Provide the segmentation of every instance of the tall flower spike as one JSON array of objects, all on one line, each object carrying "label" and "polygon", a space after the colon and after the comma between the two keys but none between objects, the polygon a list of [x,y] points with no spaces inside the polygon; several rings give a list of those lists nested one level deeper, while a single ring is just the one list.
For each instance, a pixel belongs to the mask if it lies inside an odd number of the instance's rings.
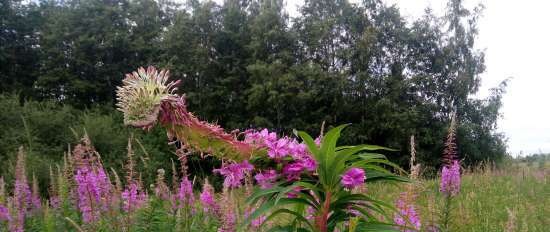
[{"label": "tall flower spike", "polygon": [[128,184],[133,182],[135,179],[135,163],[133,157],[134,156],[134,152],[132,148],[132,143],[133,135],[132,135],[128,138],[127,151],[127,159],[125,167],[126,171],[126,180]]},{"label": "tall flower spike", "polygon": [[451,116],[451,122],[448,130],[447,137],[445,144],[445,148],[443,154],[443,164],[446,165],[451,165],[456,158],[457,154],[456,137],[456,114],[453,112]]},{"label": "tall flower spike", "polygon": [[222,128],[217,125],[200,120],[191,113],[187,111],[187,108],[184,96],[175,95],[176,86],[180,81],[168,81],[169,77],[169,72],[165,70],[159,71],[153,67],[148,67],[147,69],[139,68],[137,72],[127,74],[122,86],[118,87],[117,91],[118,109],[124,113],[124,124],[132,126],[147,129],[151,128],[157,123],[159,123],[168,130],[167,134],[174,137],[191,149],[201,152],[224,156],[219,158],[231,159],[237,161],[241,161],[249,158],[255,150],[254,147],[249,144],[236,140],[234,136],[225,132]]},{"label": "tall flower spike", "polygon": [[459,162],[455,160],[450,166],[447,165],[443,167],[441,176],[440,191],[441,192],[445,195],[450,196],[454,196],[458,194],[460,190],[461,181],[460,170],[460,166]]},{"label": "tall flower spike", "polygon": [[27,215],[27,211],[30,207],[31,201],[31,192],[27,180],[25,168],[25,153],[23,147],[20,147],[19,149],[16,166],[15,177],[15,184],[13,192],[13,208],[16,212],[14,220],[12,221],[12,225],[10,230],[17,231],[23,228],[24,224],[25,216]]},{"label": "tall flower spike", "polygon": [[205,213],[210,213],[219,216],[220,211],[220,207],[217,203],[216,198],[215,200],[215,195],[213,187],[210,185],[207,179],[205,179],[205,180],[202,191],[199,198],[202,206]]}]

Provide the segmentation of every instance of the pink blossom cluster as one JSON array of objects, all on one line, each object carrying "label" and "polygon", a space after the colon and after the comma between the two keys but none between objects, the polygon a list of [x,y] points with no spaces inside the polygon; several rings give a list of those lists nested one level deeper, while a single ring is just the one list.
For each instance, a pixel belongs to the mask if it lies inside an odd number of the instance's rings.
[{"label": "pink blossom cluster", "polygon": [[260,188],[265,189],[271,188],[273,186],[273,182],[275,182],[278,176],[277,172],[276,171],[272,169],[265,170],[267,171],[257,173],[254,178],[260,187]]},{"label": "pink blossom cluster", "polygon": [[78,207],[81,212],[83,217],[83,221],[88,223],[96,221],[99,219],[101,212],[106,211],[110,205],[111,193],[111,184],[102,167],[96,168],[85,166],[83,166],[76,171],[76,175],[74,177],[77,185]]},{"label": "pink blossom cluster", "polygon": [[207,182],[205,182],[203,186],[203,189],[199,197],[204,212],[207,213],[219,214],[220,208],[220,207],[217,203],[216,198],[215,200],[215,195],[213,187]]},{"label": "pink blossom cluster", "polygon": [[456,161],[453,161],[451,165],[445,165],[442,170],[440,186],[440,192],[447,196],[454,196],[458,194],[460,190],[461,181],[460,170],[460,166],[459,162],[455,160]]},{"label": "pink blossom cluster", "polygon": [[193,205],[195,200],[194,198],[193,189],[193,185],[191,181],[186,177],[183,177],[180,183],[180,185],[176,195],[176,207],[178,208],[182,208],[186,206],[191,206]]},{"label": "pink blossom cluster", "polygon": [[122,203],[122,207],[125,212],[132,212],[137,209],[141,207],[147,200],[148,198],[147,194],[142,191],[140,191],[139,186],[135,183],[130,183],[126,188],[121,194]]},{"label": "pink blossom cluster", "polygon": [[3,221],[9,221],[11,220],[11,216],[9,212],[8,208],[0,204],[0,222]]},{"label": "pink blossom cluster", "polygon": [[364,170],[360,168],[352,168],[347,171],[341,176],[341,183],[344,187],[348,189],[352,189],[359,186],[363,184],[366,178]]},{"label": "pink blossom cluster", "polygon": [[416,211],[414,204],[408,202],[406,197],[406,193],[402,193],[400,197],[396,202],[396,207],[398,211],[394,216],[394,222],[396,225],[410,227],[414,228],[416,230],[411,230],[407,229],[403,232],[410,232],[419,231],[421,227],[421,222],[418,214]]},{"label": "pink blossom cluster", "polygon": [[[264,215],[257,217],[253,219],[252,220],[250,223],[251,227],[254,228],[260,228],[263,223],[264,223],[267,218],[265,215]],[[244,217],[247,218],[254,212],[254,209],[250,209],[245,211]]]},{"label": "pink blossom cluster", "polygon": [[[270,132],[266,129],[260,130],[262,131],[250,130],[245,131],[245,142],[266,149],[268,157],[279,163],[283,163],[282,174],[288,181],[296,180],[300,179],[300,175],[305,171],[312,172],[316,171],[317,164],[308,151],[307,146],[303,143],[301,143],[294,139],[285,136],[279,138],[275,132]],[[256,180],[264,188],[266,188],[279,176],[271,171],[268,173],[262,173],[258,174]],[[316,141],[320,141],[319,137]]]},{"label": "pink blossom cluster", "polygon": [[254,168],[248,161],[244,161],[241,163],[235,163],[225,164],[219,169],[215,169],[214,172],[224,176],[225,177],[224,182],[224,186],[230,188],[239,187],[246,174],[251,172]]}]

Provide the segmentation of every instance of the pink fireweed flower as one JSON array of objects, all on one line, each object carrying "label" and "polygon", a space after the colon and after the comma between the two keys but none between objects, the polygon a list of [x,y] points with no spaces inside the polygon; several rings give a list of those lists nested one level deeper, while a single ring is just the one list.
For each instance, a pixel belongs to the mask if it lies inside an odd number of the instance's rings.
[{"label": "pink fireweed flower", "polygon": [[194,202],[194,197],[192,183],[187,177],[184,177],[180,183],[180,187],[177,194],[177,200],[179,203],[177,207],[182,208],[186,206],[192,206]]},{"label": "pink fireweed flower", "polygon": [[273,182],[276,180],[278,175],[277,174],[275,170],[271,169],[270,169],[263,172],[261,172],[255,175],[255,179],[260,186],[260,188],[265,189],[271,188],[273,186]]},{"label": "pink fireweed flower", "polygon": [[252,144],[262,147],[267,147],[269,143],[270,144],[275,143],[277,140],[277,136],[275,132],[270,132],[266,129],[264,129],[260,131],[252,130],[248,130],[244,132],[245,136],[245,143]]},{"label": "pink fireweed flower", "polygon": [[229,212],[225,214],[222,220],[222,225],[218,230],[218,232],[235,232],[236,222],[236,216],[233,212]]},{"label": "pink fireweed flower", "polygon": [[364,170],[360,168],[351,168],[342,175],[341,183],[344,187],[348,189],[352,189],[363,184],[365,180],[366,179]]},{"label": "pink fireweed flower", "polygon": [[203,208],[203,211],[206,213],[212,212],[210,213],[218,214],[220,209],[219,205],[216,202],[216,200],[214,194],[214,190],[212,186],[207,182],[206,180],[203,186],[203,190],[200,195],[199,198]]},{"label": "pink fireweed flower", "polygon": [[300,179],[300,175],[305,169],[304,165],[300,162],[293,162],[295,163],[290,163],[284,166],[282,172],[282,173],[286,178],[289,181],[298,180]]},{"label": "pink fireweed flower", "polygon": [[[260,227],[265,221],[267,217],[264,215],[262,215],[257,217],[253,219],[252,218],[251,224],[250,222],[252,228],[260,228]],[[245,210],[244,217],[246,218],[250,217],[254,210],[253,208],[248,208],[250,209]]]},{"label": "pink fireweed flower", "polygon": [[11,216],[9,212],[8,208],[0,204],[0,222],[3,221],[9,221],[11,220]]},{"label": "pink fireweed flower", "polygon": [[302,159],[302,158],[310,155],[305,144],[301,143],[300,143],[294,139],[289,143],[289,144],[288,148],[291,156],[295,159]]},{"label": "pink fireweed flower", "polygon": [[291,140],[285,137],[286,138],[281,138],[279,139],[275,142],[268,144],[267,143],[268,149],[268,155],[270,158],[278,160],[285,157],[289,155],[290,153],[289,145],[291,144]]},{"label": "pink fireweed flower", "polygon": [[406,202],[406,197],[403,192],[400,197],[396,202],[396,207],[398,211],[394,216],[394,224],[401,226],[407,226],[415,228],[415,230],[411,230],[407,229],[403,232],[410,232],[419,231],[421,227],[421,224],[419,216],[415,208],[414,204]]},{"label": "pink fireweed flower", "polygon": [[218,232],[236,232],[236,225],[237,217],[236,213],[238,209],[236,203],[235,198],[230,195],[230,188],[224,187],[221,197],[220,202],[223,202],[223,204],[218,217],[220,219],[221,225],[218,229]]},{"label": "pink fireweed flower", "polygon": [[224,164],[220,169],[215,169],[214,172],[222,175],[225,177],[224,182],[224,186],[227,187],[239,187],[241,184],[241,182],[244,178],[246,173],[247,173],[253,170],[253,166],[246,160],[241,163]]},{"label": "pink fireweed flower", "polygon": [[97,168],[95,171],[91,168],[85,166],[78,169],[74,177],[77,185],[78,207],[82,214],[84,223],[94,222],[99,219],[101,211],[106,211],[110,204],[110,184],[108,179],[102,168]]},{"label": "pink fireweed flower", "polygon": [[266,220],[266,216],[264,215],[258,217],[257,218],[252,220],[251,223],[252,227],[255,228],[259,228],[264,222]]},{"label": "pink fireweed flower", "polygon": [[141,207],[146,200],[147,196],[144,192],[140,192],[139,189],[138,185],[136,183],[132,183],[121,193],[121,197],[123,205],[122,207],[125,212],[132,212],[137,209],[141,208]]},{"label": "pink fireweed flower", "polygon": [[317,164],[315,160],[309,155],[305,156],[301,159],[296,162],[299,162],[306,170],[311,172],[316,170],[317,166]]},{"label": "pink fireweed flower", "polygon": [[12,207],[9,208],[13,210],[13,216],[9,222],[9,231],[22,231],[25,223],[25,218],[28,213],[28,209],[32,209],[32,194],[29,186],[27,180],[25,168],[25,154],[22,146],[19,151],[16,164],[15,175],[15,181],[13,193],[13,197],[7,201],[11,201]]},{"label": "pink fireweed flower", "polygon": [[57,196],[52,196],[51,198],[50,196],[49,202],[50,206],[55,209],[59,209],[61,205],[61,203],[60,198]]},{"label": "pink fireweed flower", "polygon": [[455,160],[450,166],[446,165],[443,167],[441,176],[440,191],[441,192],[445,195],[450,196],[454,196],[458,194],[460,190],[461,181],[460,170],[460,166],[459,162]]}]

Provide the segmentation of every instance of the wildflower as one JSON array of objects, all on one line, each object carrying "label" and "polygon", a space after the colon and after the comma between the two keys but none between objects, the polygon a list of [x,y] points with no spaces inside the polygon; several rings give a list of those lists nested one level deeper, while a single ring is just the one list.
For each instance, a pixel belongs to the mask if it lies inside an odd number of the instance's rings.
[{"label": "wildflower", "polygon": [[81,212],[83,217],[83,221],[87,223],[95,221],[100,217],[100,211],[98,210],[101,199],[101,190],[98,184],[97,176],[88,168],[84,167],[77,170],[75,177],[74,176],[77,185],[78,207]]},{"label": "wildflower", "polygon": [[8,208],[2,205],[0,205],[0,221],[10,221],[11,219],[11,218]]},{"label": "wildflower", "polygon": [[193,190],[191,181],[186,177],[184,177],[180,183],[180,187],[177,194],[177,199],[179,203],[179,207],[181,208],[187,205],[191,206],[193,204],[194,200]]},{"label": "wildflower", "polygon": [[203,190],[200,195],[200,200],[203,207],[203,211],[206,213],[211,212],[216,214],[220,211],[219,207],[216,202],[214,195],[214,191],[213,187],[209,184],[207,180],[206,180],[203,186]]},{"label": "wildflower", "polygon": [[236,206],[234,200],[230,198],[229,188],[225,186],[222,195],[222,202],[224,202],[224,206],[222,211],[221,220],[221,226],[222,227],[218,228],[218,232],[235,232],[236,230],[236,216],[235,212]]},{"label": "wildflower", "polygon": [[290,154],[289,146],[291,142],[290,139],[286,138],[280,138],[275,142],[268,144],[268,155],[270,158],[278,160],[285,157]]},{"label": "wildflower", "polygon": [[453,196],[457,195],[460,190],[461,179],[460,172],[460,166],[459,162],[455,160],[450,166],[445,165],[442,170],[440,188],[440,192],[448,196]]},{"label": "wildflower", "polygon": [[315,171],[317,167],[317,163],[316,162],[312,157],[308,155],[298,161],[307,171]]},{"label": "wildflower", "polygon": [[245,143],[252,144],[256,145],[260,147],[266,147],[269,145],[267,144],[272,144],[276,142],[277,140],[277,136],[275,132],[270,132],[266,129],[264,129],[260,131],[250,130],[245,131],[245,140],[244,138]]},{"label": "wildflower", "polygon": [[266,218],[266,217],[267,216],[263,215],[258,217],[257,218],[252,220],[251,223],[252,227],[257,228],[258,228],[265,222]]},{"label": "wildflower", "polygon": [[342,179],[341,182],[344,187],[350,189],[352,189],[358,186],[363,184],[364,180],[366,179],[364,170],[359,168],[352,168],[342,175]]},{"label": "wildflower", "polygon": [[140,208],[146,200],[147,199],[147,195],[143,192],[139,192],[139,188],[137,184],[135,183],[131,183],[121,194],[122,201],[123,205],[122,207],[125,212],[132,212],[136,209]]},{"label": "wildflower", "polygon": [[61,206],[61,202],[59,197],[57,196],[52,196],[51,198],[50,196],[49,202],[50,206],[55,209],[57,209]]},{"label": "wildflower", "polygon": [[301,143],[300,143],[294,139],[291,142],[289,145],[289,152],[291,156],[295,159],[301,159],[310,155],[305,144]]},{"label": "wildflower", "polygon": [[252,171],[253,167],[249,162],[245,160],[243,163],[239,163],[225,164],[219,169],[215,169],[214,172],[218,173],[224,176],[225,177],[224,182],[224,187],[237,187],[241,185],[241,182],[244,178],[246,173]]},{"label": "wildflower", "polygon": [[29,208],[32,208],[32,196],[30,188],[27,181],[25,169],[25,155],[24,151],[21,146],[19,149],[16,165],[15,176],[15,182],[12,201],[13,207],[9,207],[15,210],[15,217],[10,222],[10,231],[23,231],[23,227],[25,223],[25,217]]},{"label": "wildflower", "polygon": [[255,175],[255,179],[262,189],[267,189],[272,187],[273,183],[277,178],[277,174],[275,170],[271,169],[261,172]]},{"label": "wildflower", "polygon": [[[416,229],[416,231],[420,230],[421,226],[420,219],[413,204],[408,201],[406,195],[408,193],[402,193],[400,197],[396,203],[396,207],[398,211],[394,216],[394,224],[401,226],[411,226]],[[404,232],[413,232],[413,230],[404,230]]]},{"label": "wildflower", "polygon": [[285,177],[286,175],[287,180],[290,181],[294,180],[298,180],[300,179],[300,175],[305,169],[304,165],[300,162],[293,162],[295,163],[291,163],[284,166],[282,172]]},{"label": "wildflower", "polygon": [[[265,221],[267,217],[265,215],[261,215],[251,220],[251,224],[252,228],[259,228]],[[250,208],[245,211],[245,218],[248,218],[254,211],[254,209],[252,208]]]}]

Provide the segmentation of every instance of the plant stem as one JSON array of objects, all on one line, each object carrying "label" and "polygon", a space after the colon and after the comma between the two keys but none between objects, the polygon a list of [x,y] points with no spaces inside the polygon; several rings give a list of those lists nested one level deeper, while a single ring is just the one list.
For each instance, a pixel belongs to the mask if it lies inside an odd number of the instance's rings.
[{"label": "plant stem", "polygon": [[450,225],[451,209],[452,198],[453,197],[448,194],[446,194],[445,197],[444,206],[442,216],[442,231],[444,232],[448,232],[451,230],[449,229]]}]

